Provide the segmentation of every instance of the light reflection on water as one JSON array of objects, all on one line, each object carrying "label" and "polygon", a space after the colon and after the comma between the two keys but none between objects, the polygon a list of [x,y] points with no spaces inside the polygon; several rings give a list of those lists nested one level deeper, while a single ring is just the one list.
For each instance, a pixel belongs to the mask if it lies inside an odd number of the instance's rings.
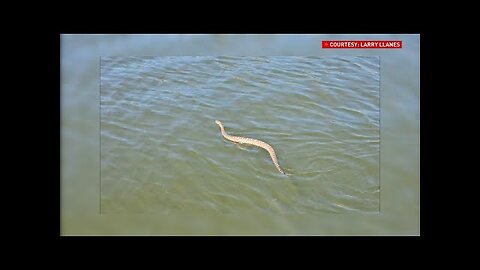
[{"label": "light reflection on water", "polygon": [[[206,209],[217,210],[222,213],[233,213],[240,209],[272,211],[280,213],[320,211],[333,212],[378,212],[379,205],[379,57],[158,57],[104,57],[101,63],[101,177],[102,213],[119,212],[171,212],[171,208],[189,211]],[[224,121],[228,131],[238,135],[262,139],[275,145],[279,157],[291,176],[286,179],[275,170],[265,152],[254,149],[239,151],[233,145],[222,140],[214,123],[215,118]],[[228,175],[230,179],[226,182],[224,175]],[[334,167],[324,172],[325,167]],[[257,192],[249,192],[256,187]]]},{"label": "light reflection on water", "polygon": [[[154,57],[102,57],[102,68],[110,61],[110,69],[102,69],[102,97],[99,90],[99,57],[88,57],[89,38],[70,37],[62,40],[62,231],[68,234],[276,234],[347,234],[418,233],[418,154],[418,119],[408,115],[418,115],[418,47],[413,46],[418,39],[407,42],[402,57],[374,54],[370,57],[211,57],[158,59]],[[280,177],[264,150],[249,149],[243,150],[222,139],[218,128],[213,121],[219,117],[231,134],[261,139],[273,144],[281,164],[295,173],[287,179]],[[155,50],[140,39],[133,39],[137,46],[126,55],[176,55],[179,49],[162,42]],[[306,51],[292,50],[298,55],[314,55],[313,36],[296,40]],[[378,82],[382,84],[382,140],[378,138],[379,118]],[[98,55],[109,55],[113,53],[107,42],[95,42]],[[102,108],[102,157],[98,156],[100,145],[99,104],[101,96]],[[378,143],[382,143],[381,193],[379,187]],[[113,39],[118,53],[131,45],[122,46],[122,38]],[[276,37],[269,38],[286,44],[294,37]],[[117,214],[137,213],[134,220]],[[82,219],[89,219],[89,226],[78,225]],[[402,200],[403,208],[388,202]],[[192,47],[193,54],[202,54],[202,49]],[[100,194],[103,214],[96,218],[100,207]],[[100,167],[102,171],[101,193],[99,178]],[[382,77],[378,76],[378,61],[381,67]],[[331,213],[357,213],[339,216]],[[174,37],[168,36],[169,42],[176,42]],[[407,221],[399,215],[411,217]]]}]

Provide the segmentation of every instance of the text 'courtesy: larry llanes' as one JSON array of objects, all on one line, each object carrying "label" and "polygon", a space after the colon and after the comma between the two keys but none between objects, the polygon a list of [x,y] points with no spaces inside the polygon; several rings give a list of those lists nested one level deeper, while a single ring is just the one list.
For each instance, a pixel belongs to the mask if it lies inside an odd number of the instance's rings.
[{"label": "text 'courtesy: larry llanes'", "polygon": [[401,40],[392,40],[388,41],[384,40],[365,40],[361,41],[357,40],[323,40],[322,43],[322,48],[327,49],[400,49],[403,45]]}]

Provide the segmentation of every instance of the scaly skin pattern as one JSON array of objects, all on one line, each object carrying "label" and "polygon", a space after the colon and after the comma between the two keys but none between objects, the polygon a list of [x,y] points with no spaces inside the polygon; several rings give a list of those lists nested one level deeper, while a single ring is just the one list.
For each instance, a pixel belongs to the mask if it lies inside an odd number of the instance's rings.
[{"label": "scaly skin pattern", "polygon": [[268,151],[275,166],[278,170],[280,172],[284,175],[285,173],[281,168],[279,165],[274,149],[268,144],[262,141],[256,139],[241,137],[229,135],[226,133],[223,125],[218,119],[214,122],[220,127],[223,137],[228,140],[237,143],[244,144],[248,144],[263,148],[264,149]]}]

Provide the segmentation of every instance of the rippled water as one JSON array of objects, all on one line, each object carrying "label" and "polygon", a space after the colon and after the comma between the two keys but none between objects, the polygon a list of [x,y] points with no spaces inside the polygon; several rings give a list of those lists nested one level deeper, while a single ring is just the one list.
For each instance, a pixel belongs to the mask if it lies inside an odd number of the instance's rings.
[{"label": "rippled water", "polygon": [[[379,212],[380,179],[379,170],[380,133],[379,57],[338,57],[102,57],[100,82],[101,190],[101,213],[147,213],[202,210],[207,209],[225,213],[234,213],[238,211],[262,211],[274,213],[291,213],[322,212],[336,213],[353,212]],[[215,123],[217,119],[222,121],[228,134],[259,139],[273,145],[280,164],[290,175],[285,177],[276,170],[267,152],[254,147],[238,146],[224,139]]]}]

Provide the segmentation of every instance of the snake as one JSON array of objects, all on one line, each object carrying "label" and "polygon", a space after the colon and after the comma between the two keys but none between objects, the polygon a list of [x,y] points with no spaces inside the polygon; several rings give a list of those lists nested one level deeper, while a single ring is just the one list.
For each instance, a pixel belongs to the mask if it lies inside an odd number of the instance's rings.
[{"label": "snake", "polygon": [[223,125],[221,121],[215,119],[215,123],[220,126],[221,132],[224,138],[235,143],[253,145],[264,149],[269,153],[274,165],[280,173],[285,174],[286,174],[282,169],[279,164],[277,159],[276,154],[272,146],[260,140],[249,138],[244,137],[234,136],[227,134]]}]

